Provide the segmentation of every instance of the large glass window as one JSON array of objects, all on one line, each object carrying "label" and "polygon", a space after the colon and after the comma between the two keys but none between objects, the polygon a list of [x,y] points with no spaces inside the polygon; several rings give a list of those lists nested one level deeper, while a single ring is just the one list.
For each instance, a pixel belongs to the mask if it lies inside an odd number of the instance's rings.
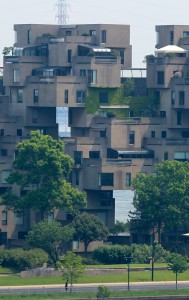
[{"label": "large glass window", "polygon": [[171,91],[171,104],[174,105],[175,103],[175,91]]},{"label": "large glass window", "polygon": [[68,103],[68,90],[65,90],[64,93],[64,102],[67,103]]},{"label": "large glass window", "polygon": [[102,30],[101,33],[101,43],[106,43],[106,30]]},{"label": "large glass window", "polygon": [[129,143],[130,145],[135,144],[135,131],[130,131],[129,134]]},{"label": "large glass window", "polygon": [[68,63],[72,63],[72,50],[70,49],[68,49]]},{"label": "large glass window", "polygon": [[102,186],[114,186],[114,173],[100,173],[99,176],[99,185]]},{"label": "large glass window", "polygon": [[7,213],[8,212],[4,211],[2,213],[2,225],[7,225]]},{"label": "large glass window", "polygon": [[82,162],[83,152],[81,151],[74,151],[74,160],[75,164],[81,164]]},{"label": "large glass window", "polygon": [[132,173],[128,172],[126,174],[126,184],[127,188],[129,186],[131,186],[131,174]]},{"label": "large glass window", "polygon": [[108,103],[108,91],[104,90],[102,91],[100,91],[99,94],[99,103],[103,103],[101,104],[105,103],[104,104],[107,103]]},{"label": "large glass window", "polygon": [[23,103],[24,96],[23,89],[18,89],[17,94],[17,103]]},{"label": "large glass window", "polygon": [[29,45],[31,42],[31,30],[32,29],[28,30],[27,35],[27,41]]},{"label": "large glass window", "polygon": [[20,80],[20,70],[18,69],[13,69],[13,81],[14,83],[18,83]]},{"label": "large glass window", "polygon": [[179,91],[179,105],[184,105],[185,101],[185,92],[183,91]]},{"label": "large glass window", "polygon": [[174,31],[170,31],[170,45],[174,45]]},{"label": "large glass window", "polygon": [[92,84],[90,83],[95,84],[97,81],[97,71],[95,70],[88,70],[88,83],[89,83]]},{"label": "large glass window", "polygon": [[34,89],[33,92],[33,102],[36,103],[39,101],[39,90],[38,89]]},{"label": "large glass window", "polygon": [[89,158],[98,159],[100,158],[100,151],[89,151]]},{"label": "large glass window", "polygon": [[164,71],[158,71],[157,74],[157,84],[164,84]]},{"label": "large glass window", "polygon": [[175,152],[174,155],[174,159],[180,161],[184,161],[189,160],[189,152]]},{"label": "large glass window", "polygon": [[14,225],[23,225],[24,223],[24,218],[23,214],[20,214],[14,213]]},{"label": "large glass window", "polygon": [[77,90],[76,93],[76,103],[85,103],[86,95],[86,91],[84,90]]},{"label": "large glass window", "polygon": [[1,173],[1,183],[6,184],[7,184],[7,179],[11,173],[11,170],[3,170]]},{"label": "large glass window", "polygon": [[177,125],[182,125],[182,112],[181,111],[177,111]]}]

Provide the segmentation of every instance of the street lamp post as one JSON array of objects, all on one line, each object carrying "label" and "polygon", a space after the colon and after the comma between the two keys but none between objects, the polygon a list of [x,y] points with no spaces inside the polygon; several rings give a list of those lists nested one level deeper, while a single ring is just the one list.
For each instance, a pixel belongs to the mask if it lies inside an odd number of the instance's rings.
[{"label": "street lamp post", "polygon": [[152,253],[151,260],[152,258],[151,262],[152,266],[151,271],[151,281],[154,281],[154,263],[155,249],[155,238],[154,227],[153,229],[152,244]]},{"label": "street lamp post", "polygon": [[132,260],[131,257],[127,257],[126,259],[127,265],[127,273],[128,277],[126,278],[128,278],[127,285],[127,290],[130,291],[130,264]]}]

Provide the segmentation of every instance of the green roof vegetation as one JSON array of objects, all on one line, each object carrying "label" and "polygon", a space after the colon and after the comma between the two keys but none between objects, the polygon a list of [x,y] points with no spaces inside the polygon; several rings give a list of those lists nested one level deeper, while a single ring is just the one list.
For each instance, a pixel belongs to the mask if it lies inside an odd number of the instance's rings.
[{"label": "green roof vegetation", "polygon": [[[89,114],[96,114],[102,115],[102,109],[99,109],[101,105],[111,106],[112,105],[128,105],[130,108],[118,108],[103,109],[107,116],[116,116],[121,119],[129,117],[129,112],[133,112],[134,117],[141,117],[141,112],[146,110],[151,111],[158,110],[160,104],[154,99],[153,95],[152,90],[148,91],[148,96],[136,96],[134,89],[134,82],[132,79],[128,79],[118,88],[89,88],[88,92],[88,96],[86,100],[86,112]],[[106,91],[108,94],[108,103],[99,103],[99,93],[102,91]]]}]

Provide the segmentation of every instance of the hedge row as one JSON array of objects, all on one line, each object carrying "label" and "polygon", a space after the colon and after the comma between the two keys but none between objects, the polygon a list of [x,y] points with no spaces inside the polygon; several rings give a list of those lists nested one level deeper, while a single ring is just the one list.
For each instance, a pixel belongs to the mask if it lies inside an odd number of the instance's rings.
[{"label": "hedge row", "polygon": [[[127,258],[131,256],[133,264],[134,263],[149,263],[152,255],[152,246],[146,245],[144,244],[142,245],[133,244],[129,246],[114,245],[112,246],[101,246],[94,250],[93,255],[93,259],[97,260],[99,263],[110,264],[122,264],[126,263]],[[155,245],[154,254],[154,258],[155,262],[157,262],[161,263],[166,261],[166,257],[168,256],[169,252],[164,249],[159,245]]]},{"label": "hedge row", "polygon": [[0,250],[0,262],[3,267],[10,267],[14,268],[18,270],[22,270],[26,268],[35,268],[39,266],[41,266],[48,261],[48,257],[47,253],[40,249],[24,250],[19,248],[17,249],[12,249],[8,250],[4,249]]}]

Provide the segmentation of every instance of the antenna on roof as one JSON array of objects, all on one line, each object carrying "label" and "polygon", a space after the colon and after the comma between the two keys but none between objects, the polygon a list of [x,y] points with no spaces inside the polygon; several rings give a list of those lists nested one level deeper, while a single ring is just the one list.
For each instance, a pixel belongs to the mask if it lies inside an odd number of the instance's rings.
[{"label": "antenna on roof", "polygon": [[55,16],[58,21],[58,24],[61,25],[67,24],[69,20],[69,16],[67,12],[68,7],[70,7],[69,0],[56,0],[55,6],[56,10],[56,16]]}]

